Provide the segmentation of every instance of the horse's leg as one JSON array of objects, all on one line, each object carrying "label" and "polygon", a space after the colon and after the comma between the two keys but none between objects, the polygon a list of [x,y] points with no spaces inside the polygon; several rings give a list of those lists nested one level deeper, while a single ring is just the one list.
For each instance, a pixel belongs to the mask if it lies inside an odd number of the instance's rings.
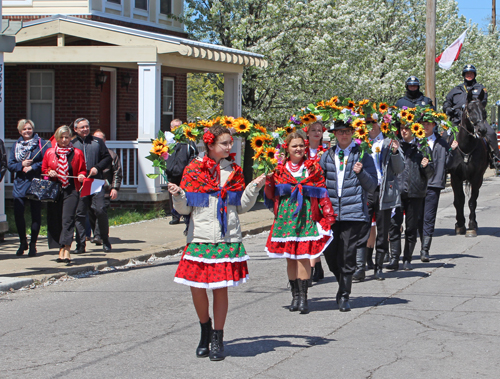
[{"label": "horse's leg", "polygon": [[456,210],[456,218],[455,231],[456,235],[462,235],[466,233],[464,211],[465,199],[465,195],[463,189],[463,182],[455,175],[451,175],[451,183],[454,195],[454,200],[453,204]]},{"label": "horse's leg", "polygon": [[471,192],[469,202],[470,215],[469,216],[469,227],[467,232],[467,236],[471,236],[473,237],[477,236],[477,228],[478,228],[476,220],[476,215],[477,199],[479,195],[479,190],[482,184],[482,178],[480,178],[479,182],[472,185],[471,183]]}]

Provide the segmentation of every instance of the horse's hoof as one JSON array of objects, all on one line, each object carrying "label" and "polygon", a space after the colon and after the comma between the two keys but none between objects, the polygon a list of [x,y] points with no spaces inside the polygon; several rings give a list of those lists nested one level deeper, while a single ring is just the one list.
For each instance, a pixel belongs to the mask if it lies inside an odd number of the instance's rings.
[{"label": "horse's hoof", "polygon": [[469,229],[465,234],[466,237],[477,237],[477,231],[473,229]]},{"label": "horse's hoof", "polygon": [[465,226],[459,227],[457,227],[456,225],[455,230],[456,235],[465,235],[466,233],[466,228]]}]

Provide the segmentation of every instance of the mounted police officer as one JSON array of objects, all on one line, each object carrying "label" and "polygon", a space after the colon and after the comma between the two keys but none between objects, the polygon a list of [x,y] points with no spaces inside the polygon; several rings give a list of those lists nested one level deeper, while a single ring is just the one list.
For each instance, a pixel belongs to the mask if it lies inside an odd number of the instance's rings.
[{"label": "mounted police officer", "polygon": [[[443,105],[443,109],[450,119],[455,125],[460,125],[462,117],[463,110],[467,100],[467,96],[468,92],[472,92],[473,99],[477,99],[481,92],[484,91],[484,97],[482,101],[483,106],[486,107],[488,94],[485,87],[476,81],[477,72],[475,66],[468,63],[463,69],[462,74],[465,82],[455,87],[449,92]],[[496,133],[490,125],[486,123],[486,138],[490,146],[491,154],[492,155],[490,167],[494,169],[494,166],[500,167],[500,157]]]},{"label": "mounted police officer", "polygon": [[401,98],[396,102],[395,107],[401,108],[404,106],[408,108],[413,108],[416,106],[427,106],[429,105],[434,108],[434,106],[431,99],[425,96],[420,91],[420,83],[419,79],[415,76],[411,76],[407,78],[405,84],[406,92],[405,96]]}]

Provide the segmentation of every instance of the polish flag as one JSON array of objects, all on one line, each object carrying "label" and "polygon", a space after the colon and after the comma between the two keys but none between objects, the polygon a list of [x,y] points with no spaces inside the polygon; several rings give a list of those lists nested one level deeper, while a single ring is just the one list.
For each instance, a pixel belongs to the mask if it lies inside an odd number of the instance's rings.
[{"label": "polish flag", "polygon": [[463,44],[466,37],[467,29],[464,33],[463,32],[457,40],[456,40],[437,57],[435,61],[441,68],[446,70],[450,69],[454,61],[458,60],[461,50]]},{"label": "polish flag", "polygon": [[106,181],[97,179],[85,178],[82,187],[80,191],[80,197],[84,197],[87,196],[92,195],[100,191],[105,183],[105,182]]}]

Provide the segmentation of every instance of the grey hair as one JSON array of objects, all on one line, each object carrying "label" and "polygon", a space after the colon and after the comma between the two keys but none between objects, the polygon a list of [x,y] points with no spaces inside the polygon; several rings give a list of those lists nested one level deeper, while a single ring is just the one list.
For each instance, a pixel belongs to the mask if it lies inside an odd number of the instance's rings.
[{"label": "grey hair", "polygon": [[33,130],[35,130],[35,126],[33,121],[29,119],[22,119],[18,121],[18,123],[17,128],[19,132],[21,132],[26,124],[30,124],[31,125]]}]

